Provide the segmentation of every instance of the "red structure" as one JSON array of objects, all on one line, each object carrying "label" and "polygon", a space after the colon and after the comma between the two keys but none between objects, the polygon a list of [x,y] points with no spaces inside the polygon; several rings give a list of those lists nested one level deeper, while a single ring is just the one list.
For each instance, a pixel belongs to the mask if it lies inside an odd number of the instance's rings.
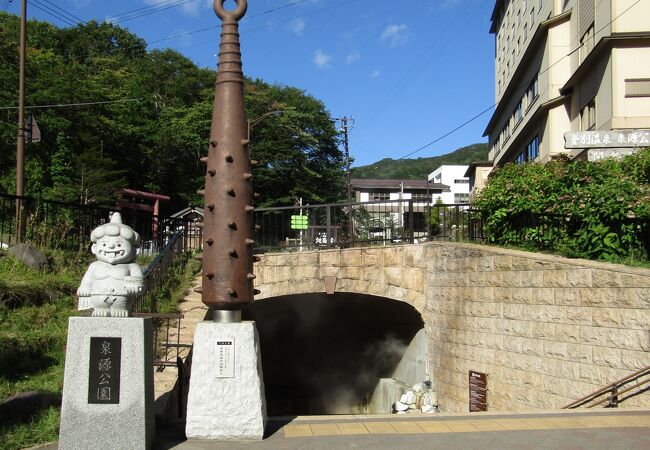
[{"label": "red structure", "polygon": [[158,220],[161,201],[170,201],[170,197],[164,195],[129,189],[123,189],[119,192],[118,207],[121,209],[131,209],[131,210],[148,212],[152,213],[153,217],[152,224],[152,233],[153,239],[157,239],[158,235]]}]

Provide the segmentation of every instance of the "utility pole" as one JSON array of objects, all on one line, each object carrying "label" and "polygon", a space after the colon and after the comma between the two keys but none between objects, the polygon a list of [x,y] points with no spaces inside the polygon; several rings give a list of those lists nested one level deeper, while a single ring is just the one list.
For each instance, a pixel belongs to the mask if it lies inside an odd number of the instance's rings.
[{"label": "utility pole", "polygon": [[[19,51],[19,77],[18,122],[16,161],[16,195],[20,197],[24,196],[24,177],[25,155],[25,70],[26,48],[26,26],[27,0],[21,0],[20,44]],[[16,199],[16,238],[18,242],[23,242],[25,226],[22,210],[22,198]]]},{"label": "utility pole", "polygon": [[348,240],[353,242],[353,235],[354,231],[353,222],[353,213],[351,183],[350,163],[349,148],[349,129],[348,122],[354,123],[354,119],[344,116],[335,120],[341,120],[342,124],[341,129],[344,135],[344,143],[346,162],[347,184],[347,201],[349,204],[350,214],[350,218],[348,222]]},{"label": "utility pole", "polygon": [[344,142],[346,162],[347,184],[347,199],[348,203],[352,203],[351,190],[351,178],[350,167],[349,144],[349,128],[348,123],[349,121],[353,123],[353,119],[345,116],[339,119],[342,123],[342,129],[344,136]]}]

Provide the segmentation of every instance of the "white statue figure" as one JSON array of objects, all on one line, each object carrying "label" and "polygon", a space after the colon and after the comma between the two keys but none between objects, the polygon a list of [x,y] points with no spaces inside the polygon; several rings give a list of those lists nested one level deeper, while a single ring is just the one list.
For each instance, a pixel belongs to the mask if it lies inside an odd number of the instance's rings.
[{"label": "white statue figure", "polygon": [[92,245],[91,250],[98,260],[90,264],[82,280],[77,293],[79,300],[79,309],[93,308],[93,316],[129,317],[135,295],[142,291],[144,284],[142,268],[134,262],[136,257],[136,246],[139,242],[139,235],[130,227],[123,224],[120,213],[114,213],[111,217],[110,223],[101,225],[94,229],[91,234]]}]

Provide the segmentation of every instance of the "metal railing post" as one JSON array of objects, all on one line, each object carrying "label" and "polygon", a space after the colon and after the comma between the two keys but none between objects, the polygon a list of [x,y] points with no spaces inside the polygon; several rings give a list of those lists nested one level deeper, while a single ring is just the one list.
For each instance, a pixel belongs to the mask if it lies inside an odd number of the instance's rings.
[{"label": "metal railing post", "polygon": [[414,204],[413,199],[409,199],[408,204],[409,229],[409,241],[412,245],[414,242]]},{"label": "metal railing post", "polygon": [[618,386],[615,384],[612,388],[611,395],[608,403],[608,407],[614,407],[614,408],[618,407]]},{"label": "metal railing post", "polygon": [[331,206],[327,204],[326,209],[326,229],[327,243],[327,247],[330,248],[332,247],[331,222]]}]

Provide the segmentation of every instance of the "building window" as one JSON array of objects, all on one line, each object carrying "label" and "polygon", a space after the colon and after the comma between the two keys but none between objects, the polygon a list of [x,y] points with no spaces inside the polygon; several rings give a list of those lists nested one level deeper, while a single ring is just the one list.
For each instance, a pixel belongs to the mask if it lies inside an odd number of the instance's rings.
[{"label": "building window", "polygon": [[371,201],[389,200],[390,198],[390,194],[388,193],[373,192],[369,194],[369,196]]},{"label": "building window", "polygon": [[522,120],[523,116],[523,109],[522,100],[520,100],[515,108],[513,115],[515,125],[519,123]]},{"label": "building window", "polygon": [[538,95],[538,79],[536,75],[535,77],[531,82],[528,87],[526,91],[526,101],[527,105],[526,106],[527,108],[531,106],[537,97]]},{"label": "building window", "polygon": [[596,110],[595,99],[591,99],[582,109],[580,114],[581,128],[582,131],[586,131],[593,130],[596,126]]},{"label": "building window", "polygon": [[528,25],[526,24],[524,24],[523,31],[523,37],[524,43],[526,42],[528,34]]},{"label": "building window", "polygon": [[526,161],[526,153],[523,151],[519,153],[515,159],[515,164],[524,164]]},{"label": "building window", "polygon": [[531,8],[530,17],[530,22],[532,28],[535,21],[535,7]]},{"label": "building window", "polygon": [[454,193],[454,203],[469,203],[469,198],[470,194],[468,193]]},{"label": "building window", "polygon": [[454,184],[469,184],[469,179],[455,179],[454,182]]},{"label": "building window", "polygon": [[639,78],[637,79],[625,79],[625,98],[642,97],[650,97],[650,78]]},{"label": "building window", "polygon": [[411,195],[411,199],[416,200],[422,200],[427,201],[432,197],[425,192],[423,193],[412,193]]},{"label": "building window", "polygon": [[594,24],[592,23],[587,30],[580,40],[580,47],[579,52],[580,58],[580,62],[584,61],[584,60],[594,47],[595,43]]},{"label": "building window", "polygon": [[526,155],[527,161],[533,161],[538,157],[539,153],[539,137],[535,136],[527,146],[526,151]]}]

